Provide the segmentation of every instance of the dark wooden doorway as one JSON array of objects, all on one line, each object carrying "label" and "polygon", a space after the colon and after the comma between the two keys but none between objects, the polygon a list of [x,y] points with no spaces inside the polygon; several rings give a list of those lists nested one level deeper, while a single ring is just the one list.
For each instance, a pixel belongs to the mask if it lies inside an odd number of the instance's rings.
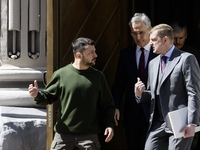
[{"label": "dark wooden doorway", "polygon": [[[121,0],[62,0],[47,0],[47,15],[47,55],[48,59],[47,66],[48,73],[47,74],[47,82],[49,81],[53,72],[59,68],[68,64],[73,61],[73,57],[71,45],[72,41],[79,37],[87,37],[93,39],[96,43],[97,54],[98,56],[97,61],[95,67],[100,70],[104,73],[108,82],[110,88],[112,87],[114,80],[119,53],[121,48],[127,46],[127,42],[129,37],[129,33],[128,22],[130,18],[128,14],[129,7],[127,1]],[[126,149],[126,141],[123,134],[125,134],[119,128],[115,128],[115,136],[113,140],[109,143],[105,144],[103,135],[99,137],[102,144],[102,150],[109,150],[113,149],[117,150]],[[50,145],[53,138],[53,125],[55,122],[56,104],[48,105],[47,128],[47,149],[50,149]]]}]

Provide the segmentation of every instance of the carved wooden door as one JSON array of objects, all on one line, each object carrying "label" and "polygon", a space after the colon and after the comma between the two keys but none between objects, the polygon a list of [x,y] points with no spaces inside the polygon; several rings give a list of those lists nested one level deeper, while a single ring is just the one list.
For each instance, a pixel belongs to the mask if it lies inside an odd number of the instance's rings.
[{"label": "carved wooden door", "polygon": [[[97,54],[98,56],[95,67],[100,70],[104,73],[111,89],[114,79],[119,54],[121,47],[126,47],[129,35],[128,30],[128,19],[130,18],[127,14],[128,9],[127,2],[122,0],[48,0],[47,3],[47,71],[47,81],[49,81],[51,76],[54,71],[63,66],[64,66],[73,61],[73,57],[71,45],[72,41],[79,37],[87,37],[93,39],[96,43]],[[103,135],[99,137],[101,141],[103,150],[121,150],[126,149],[126,144],[123,128],[115,128],[115,135],[113,139],[109,144],[105,144]],[[50,149],[50,145],[53,138],[53,125],[55,121],[56,104],[48,105],[47,130],[47,149]]]}]

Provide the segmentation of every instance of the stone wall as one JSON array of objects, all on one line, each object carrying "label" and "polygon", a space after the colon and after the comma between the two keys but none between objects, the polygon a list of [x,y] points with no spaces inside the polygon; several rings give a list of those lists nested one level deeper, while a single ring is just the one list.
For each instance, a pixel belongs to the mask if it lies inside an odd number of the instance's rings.
[{"label": "stone wall", "polygon": [[28,92],[28,87],[35,79],[38,80],[40,90],[44,89],[43,76],[46,71],[46,4],[46,0],[0,0],[0,23],[1,27],[0,30],[1,34],[0,41],[0,113],[0,150],[24,150],[22,149],[31,150],[42,150],[46,148],[46,107],[40,107],[34,103],[33,99]]}]

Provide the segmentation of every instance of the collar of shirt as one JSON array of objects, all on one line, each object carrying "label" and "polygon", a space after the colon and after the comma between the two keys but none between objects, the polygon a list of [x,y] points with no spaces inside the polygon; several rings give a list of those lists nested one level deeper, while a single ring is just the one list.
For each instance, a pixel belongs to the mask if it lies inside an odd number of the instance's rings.
[{"label": "collar of shirt", "polygon": [[[151,46],[149,42],[147,45],[143,47],[144,49],[144,53],[149,52],[150,52]],[[137,55],[139,53],[141,53],[140,49],[141,47],[137,45],[136,50]]]},{"label": "collar of shirt", "polygon": [[[173,44],[172,48],[163,56],[167,56],[166,63],[167,64],[170,58],[173,51],[175,47]],[[163,55],[161,53],[160,57],[161,55],[161,59]]]}]

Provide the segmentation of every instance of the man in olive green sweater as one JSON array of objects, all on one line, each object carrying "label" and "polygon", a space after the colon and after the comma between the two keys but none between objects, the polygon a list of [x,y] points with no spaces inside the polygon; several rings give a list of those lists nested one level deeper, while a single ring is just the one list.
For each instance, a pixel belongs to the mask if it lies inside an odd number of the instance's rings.
[{"label": "man in olive green sweater", "polygon": [[96,50],[94,45],[95,43],[91,39],[85,38],[79,38],[72,43],[74,57],[75,59],[73,63],[66,66],[54,72],[50,82],[43,91],[38,91],[37,81],[35,79],[34,84],[29,84],[29,91],[30,95],[34,98],[35,102],[40,105],[44,105],[51,104],[57,100],[59,101],[59,106],[56,123],[54,127],[55,134],[54,139],[51,146],[51,149],[65,149],[70,150],[77,149],[81,149],[100,150],[100,144],[98,138],[98,134],[100,130],[100,124],[103,119],[105,127],[105,135],[107,135],[105,142],[109,142],[112,138],[114,134],[113,127],[114,129],[114,113],[115,109],[112,96],[110,90],[108,86],[105,78],[102,72],[92,67],[95,63],[97,57]]}]

